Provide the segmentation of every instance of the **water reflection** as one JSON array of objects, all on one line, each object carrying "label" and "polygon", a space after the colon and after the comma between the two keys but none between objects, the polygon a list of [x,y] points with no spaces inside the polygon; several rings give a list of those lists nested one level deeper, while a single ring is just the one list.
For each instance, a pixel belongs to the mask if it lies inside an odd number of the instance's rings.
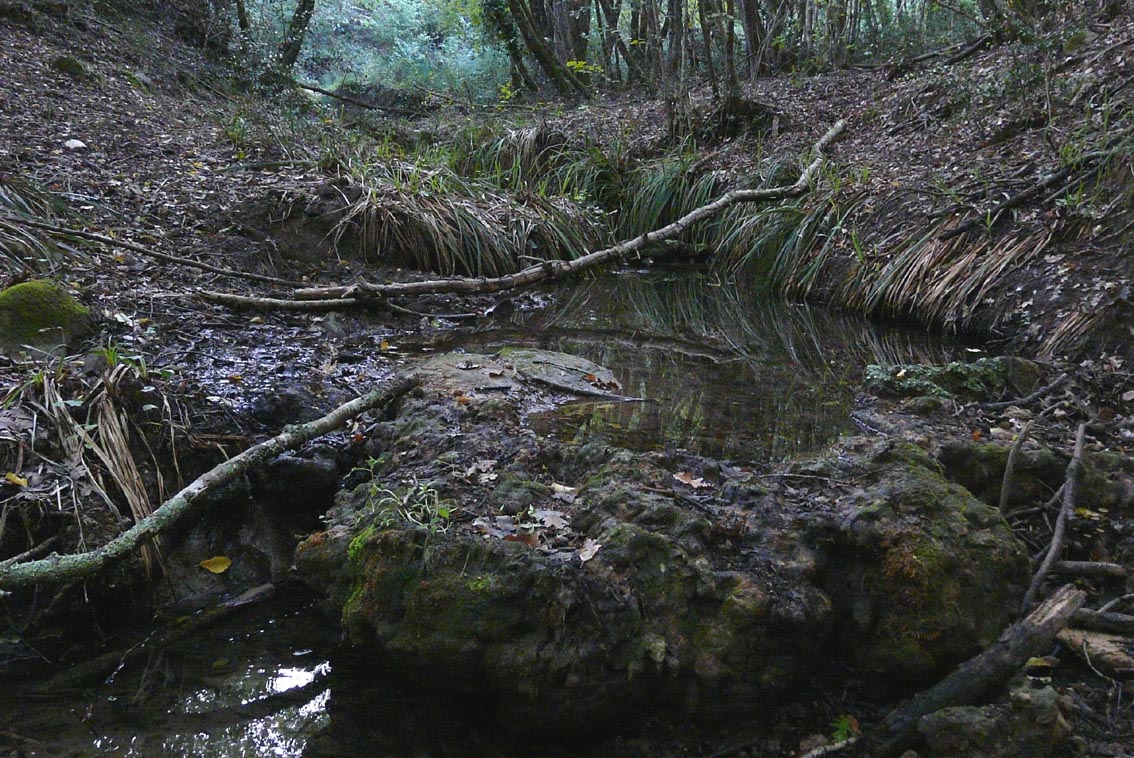
[{"label": "water reflection", "polygon": [[[329,725],[328,704],[331,694],[331,665],[327,657],[338,641],[337,629],[308,606],[286,602],[261,608],[251,617],[234,618],[188,641],[178,642],[124,667],[109,678],[78,691],[61,692],[58,700],[51,698],[32,699],[12,691],[0,694],[0,709],[6,734],[19,735],[28,744],[60,755],[181,756],[298,756],[304,753],[312,736]],[[0,753],[9,745],[0,739]],[[28,754],[48,754],[44,752],[24,750]]]},{"label": "water reflection", "polygon": [[610,368],[623,385],[623,394],[646,398],[648,402],[632,403],[586,400],[532,418],[536,431],[579,442],[599,438],[630,449],[683,448],[706,455],[751,460],[774,460],[817,448],[850,429],[849,412],[860,373],[868,363],[941,362],[952,358],[952,346],[942,338],[907,327],[879,324],[765,296],[757,296],[712,275],[684,272],[665,274],[623,274],[561,287],[558,302],[544,311],[514,314],[511,320],[432,344],[433,351],[457,348],[491,351],[507,345],[538,347],[576,354]]}]

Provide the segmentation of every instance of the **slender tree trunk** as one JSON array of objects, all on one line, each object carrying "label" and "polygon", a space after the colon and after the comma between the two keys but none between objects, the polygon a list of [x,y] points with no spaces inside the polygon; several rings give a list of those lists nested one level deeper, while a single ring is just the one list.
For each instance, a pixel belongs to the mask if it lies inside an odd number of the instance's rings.
[{"label": "slender tree trunk", "polygon": [[587,61],[589,36],[591,21],[590,4],[589,0],[568,0],[567,5],[570,35],[569,46],[573,59],[581,61]]},{"label": "slender tree trunk", "polygon": [[250,21],[247,12],[245,0],[236,0],[236,5],[238,26],[243,37],[250,35]]},{"label": "slender tree trunk", "polygon": [[506,0],[509,9],[529,50],[541,68],[561,94],[568,95],[573,93],[588,96],[589,92],[584,84],[556,58],[550,47],[533,22],[533,18],[529,6],[521,0]]},{"label": "slender tree trunk", "polygon": [[279,54],[279,68],[283,71],[289,71],[294,65],[301,51],[307,28],[314,11],[315,0],[298,0]]},{"label": "slender tree trunk", "polygon": [[739,79],[737,75],[735,63],[735,50],[736,46],[735,27],[736,9],[734,0],[726,0],[725,13],[722,18],[724,25],[723,41],[724,47],[724,71],[727,87],[727,97],[731,102],[739,98]]},{"label": "slender tree trunk", "polygon": [[745,35],[745,67],[748,77],[754,77],[759,74],[762,63],[762,50],[766,42],[768,34],[760,14],[758,0],[741,0],[741,11],[740,16]]},{"label": "slender tree trunk", "polygon": [[713,49],[711,28],[706,13],[706,7],[708,0],[701,0],[698,4],[698,14],[703,40],[706,72],[709,79],[714,100],[719,99],[720,95],[720,88],[713,59]]}]

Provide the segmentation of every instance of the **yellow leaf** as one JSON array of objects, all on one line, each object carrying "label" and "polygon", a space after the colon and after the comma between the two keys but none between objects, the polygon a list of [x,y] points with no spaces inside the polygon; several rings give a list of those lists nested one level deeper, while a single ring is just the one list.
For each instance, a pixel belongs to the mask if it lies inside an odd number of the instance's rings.
[{"label": "yellow leaf", "polygon": [[28,480],[20,476],[13,472],[9,472],[5,474],[5,480],[9,483],[16,486],[21,487],[27,486]]},{"label": "yellow leaf", "polygon": [[379,346],[380,351],[384,352],[390,350],[390,343],[386,339],[382,339],[382,340]]},{"label": "yellow leaf", "polygon": [[232,562],[229,558],[222,556],[217,556],[204,560],[199,563],[199,567],[207,570],[212,573],[217,574],[223,573],[231,566]]}]

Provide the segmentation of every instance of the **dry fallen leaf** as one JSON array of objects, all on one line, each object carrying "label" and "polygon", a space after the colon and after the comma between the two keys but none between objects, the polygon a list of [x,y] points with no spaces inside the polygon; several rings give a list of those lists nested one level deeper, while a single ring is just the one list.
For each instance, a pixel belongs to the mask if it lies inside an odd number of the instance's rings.
[{"label": "dry fallen leaf", "polygon": [[576,496],[576,488],[552,482],[551,486],[553,498],[569,504],[574,503]]},{"label": "dry fallen leaf", "polygon": [[519,542],[527,545],[531,547],[538,547],[539,543],[539,536],[533,533],[519,533],[517,534],[510,534],[502,538],[506,541]]},{"label": "dry fallen leaf", "polygon": [[563,513],[559,511],[547,509],[537,509],[532,512],[532,517],[546,527],[563,530],[568,529],[568,523]]},{"label": "dry fallen leaf", "polygon": [[232,563],[231,559],[223,556],[215,556],[199,562],[198,566],[214,574],[218,574],[223,573],[228,570]]},{"label": "dry fallen leaf", "polygon": [[680,472],[673,475],[673,478],[682,483],[695,489],[698,489],[712,486],[711,484],[704,481],[703,478],[693,476],[693,474],[685,472]]},{"label": "dry fallen leaf", "polygon": [[20,476],[13,472],[9,472],[5,474],[4,480],[11,484],[20,487],[25,487],[28,483],[27,479]]},{"label": "dry fallen leaf", "polygon": [[591,560],[602,546],[601,544],[592,538],[588,538],[580,549],[579,553],[579,557],[582,562],[585,562]]}]

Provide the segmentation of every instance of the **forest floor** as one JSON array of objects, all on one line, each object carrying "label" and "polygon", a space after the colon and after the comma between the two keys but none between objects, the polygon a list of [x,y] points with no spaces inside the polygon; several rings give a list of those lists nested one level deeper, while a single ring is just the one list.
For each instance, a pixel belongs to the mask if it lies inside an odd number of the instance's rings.
[{"label": "forest floor", "polygon": [[[128,362],[178,435],[183,480],[290,423],[308,419],[372,388],[405,364],[396,347],[407,335],[444,334],[469,321],[444,314],[486,316],[500,302],[522,310],[538,308],[544,296],[439,295],[401,301],[395,309],[335,313],[228,309],[196,298],[203,288],[265,295],[287,290],[217,273],[217,268],[275,277],[300,285],[424,278],[420,274],[374,267],[350,252],[329,252],[322,230],[279,238],[280,223],[335,185],[319,164],[325,150],[349,139],[340,124],[308,115],[281,115],[230,87],[225,68],[176,40],[170,31],[126,15],[56,19],[34,13],[0,22],[0,189],[29,181],[60,199],[53,221],[137,246],[88,245],[72,239],[46,259],[21,271],[5,259],[6,285],[45,274],[58,278],[99,316],[96,346],[56,372],[64,397],[82,398],[111,364]],[[1001,350],[1037,355],[1072,376],[1043,410],[1056,420],[1033,434],[1068,457],[1076,422],[1091,422],[1091,450],[1126,455],[1134,442],[1134,379],[1127,366],[1134,353],[1129,317],[1134,168],[1128,149],[1134,74],[1134,18],[1121,16],[1090,27],[1086,44],[1043,49],[1005,44],[951,65],[933,65],[890,81],[885,68],[759,79],[744,92],[776,113],[772,130],[709,141],[698,150],[697,168],[737,181],[760,171],[770,152],[796,161],[834,121],[849,122],[832,152],[849,177],[845,191],[867,198],[852,220],[875,242],[864,255],[879,270],[887,264],[885,238],[891,228],[949,223],[976,247],[997,236],[1044,241],[960,308],[921,319],[934,328],[970,332]],[[626,139],[638,159],[660,155],[671,143],[660,102],[611,98],[534,117],[522,110],[451,112],[390,129],[439,136],[469,121],[541,122],[568,135],[584,135],[598,142]],[[1129,687],[1080,666],[1060,682],[1081,747],[1089,755],[1131,755]],[[929,429],[907,425],[910,435],[983,438],[1008,446],[1023,418],[964,405],[952,407]],[[1105,532],[1075,546],[1090,560],[1125,560],[1134,534],[1134,512],[1129,501],[1106,517]],[[25,389],[40,366],[0,356],[0,386]],[[920,318],[919,305],[897,301],[870,308],[875,315]],[[860,417],[875,423],[899,406],[867,399]],[[842,305],[835,286],[819,283],[812,295]],[[848,237],[831,276],[857,255]],[[0,430],[21,434],[32,413]],[[142,472],[152,484],[167,460]],[[177,264],[147,256],[140,248],[175,257]],[[0,497],[13,498],[19,487],[8,480]],[[932,274],[933,260],[907,277]],[[97,528],[112,530],[113,521],[95,519]]]}]

